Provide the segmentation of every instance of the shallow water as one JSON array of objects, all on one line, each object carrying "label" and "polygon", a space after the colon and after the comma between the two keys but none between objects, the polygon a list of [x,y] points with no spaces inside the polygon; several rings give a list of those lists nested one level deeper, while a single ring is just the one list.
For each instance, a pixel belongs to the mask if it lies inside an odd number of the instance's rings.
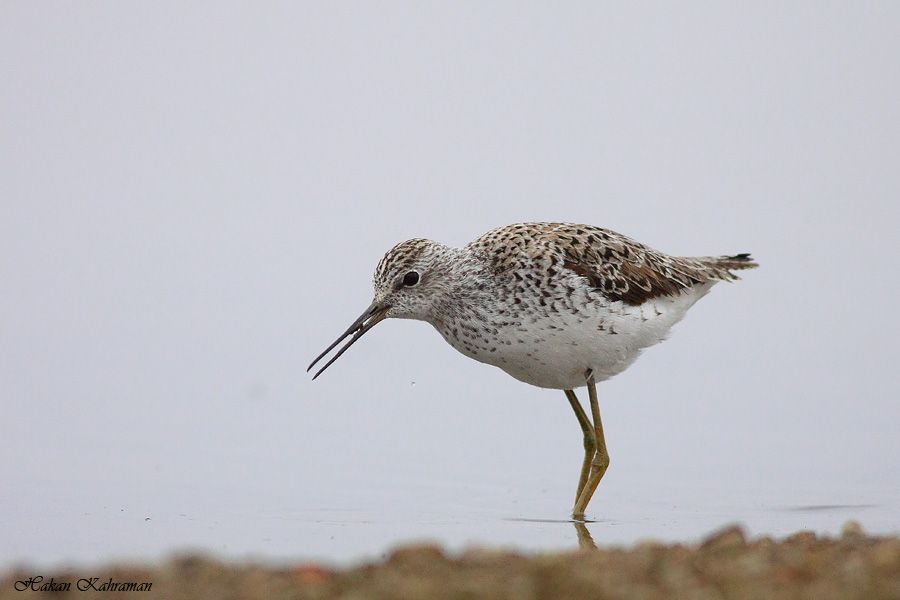
[{"label": "shallow water", "polygon": [[[109,352],[101,362],[76,353],[59,362],[52,381],[18,376],[6,379],[15,425],[7,430],[0,468],[0,565],[84,563],[130,559],[162,559],[176,552],[199,550],[234,559],[315,560],[344,565],[377,558],[402,542],[435,541],[455,551],[477,543],[529,551],[574,549],[585,536],[568,519],[583,454],[581,432],[563,394],[517,383],[501,372],[457,357],[428,328],[392,322],[324,378],[310,383],[289,358],[300,351],[271,349],[272,368],[244,350],[220,360],[186,349],[156,355],[150,365],[115,367],[121,356]],[[897,403],[885,397],[863,396],[840,379],[809,379],[768,363],[740,366],[748,385],[734,385],[729,355],[704,349],[702,366],[693,357],[711,330],[685,328],[662,349],[647,354],[625,374],[600,385],[600,404],[612,463],[587,511],[587,531],[597,545],[628,544],[643,539],[691,542],[727,524],[742,523],[751,535],[784,535],[803,529],[836,535],[846,520],[858,520],[870,534],[900,531],[900,450],[895,430]],[[271,372],[266,380],[249,377],[252,372]],[[205,361],[185,366],[191,356],[203,356]]]},{"label": "shallow water", "polygon": [[[579,541],[603,546],[627,544],[644,539],[685,542],[696,541],[713,530],[732,523],[742,523],[751,535],[787,535],[801,528],[836,535],[846,520],[859,520],[867,532],[896,533],[899,508],[895,494],[877,486],[855,492],[856,502],[846,502],[847,494],[821,495],[792,492],[754,499],[721,486],[714,494],[701,482],[667,485],[667,498],[652,493],[649,488],[622,490],[620,485],[601,486],[591,506],[585,531],[566,518],[567,494],[545,487],[536,491],[527,481],[521,485],[493,485],[460,480],[374,482],[363,474],[346,472],[347,478],[335,477],[336,486],[292,497],[299,488],[270,483],[288,481],[260,471],[258,479],[226,487],[201,473],[182,490],[173,485],[147,486],[137,504],[114,501],[129,496],[126,486],[116,492],[117,481],[93,474],[62,487],[33,476],[25,494],[5,489],[1,565],[19,564],[53,566],[65,563],[92,564],[108,560],[161,559],[177,552],[200,550],[227,558],[252,558],[270,561],[315,560],[342,566],[380,557],[397,544],[424,541],[439,543],[454,551],[478,544],[526,551],[562,550],[578,548]],[[355,480],[362,484],[349,490]]]},{"label": "shallow water", "polygon": [[[562,393],[525,386],[496,371],[457,357],[421,329],[399,324],[378,334],[328,378],[308,382],[288,362],[271,382],[227,387],[242,378],[240,371],[181,374],[182,387],[168,388],[164,374],[133,383],[108,370],[109,389],[87,390],[91,378],[78,373],[72,399],[41,393],[40,379],[29,381],[35,393],[19,396],[16,424],[4,440],[12,451],[0,454],[0,566],[82,564],[131,559],[158,560],[183,551],[203,551],[231,559],[313,560],[342,565],[380,557],[398,544],[430,540],[453,550],[484,544],[525,551],[574,549],[587,537],[568,520],[583,454],[581,432]],[[601,409],[612,463],[587,512],[587,532],[597,545],[629,544],[644,539],[690,543],[727,524],[742,523],[751,535],[785,535],[804,529],[836,535],[847,520],[856,520],[870,533],[900,532],[900,467],[890,399],[861,401],[852,395],[797,395],[804,382],[774,374],[752,386],[724,387],[712,362],[698,369],[677,347],[698,343],[687,333],[670,341],[670,351],[648,354],[624,375],[600,385]],[[392,344],[410,336],[429,351],[391,362]],[[375,361],[383,368],[373,377],[364,370]],[[653,376],[669,367],[668,381]],[[415,371],[416,385],[403,375]]]}]

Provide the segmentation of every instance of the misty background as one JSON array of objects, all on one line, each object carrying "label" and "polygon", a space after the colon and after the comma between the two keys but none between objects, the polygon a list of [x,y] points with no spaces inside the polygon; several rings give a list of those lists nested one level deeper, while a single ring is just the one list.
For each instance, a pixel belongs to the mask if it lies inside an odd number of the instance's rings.
[{"label": "misty background", "polygon": [[575,547],[575,530],[567,523],[583,452],[580,429],[561,392],[533,388],[455,352],[425,323],[392,320],[381,324],[314,383],[303,370],[371,301],[371,273],[384,252],[400,240],[422,236],[459,246],[499,224],[559,219],[609,227],[671,254],[694,255],[752,252],[762,267],[715,289],[692,309],[667,342],[649,350],[625,373],[598,387],[612,464],[588,511],[597,543],[629,543],[642,538],[692,541],[724,523],[743,522],[754,536],[806,529],[835,534],[848,518],[875,532],[897,531],[900,518],[900,452],[897,357],[900,166],[900,4],[896,3],[411,3],[39,3],[0,3],[0,396],[5,417],[0,454],[0,564],[162,557],[188,547],[224,555],[352,561],[376,556],[403,540],[432,539],[454,548],[483,542],[523,549]]}]

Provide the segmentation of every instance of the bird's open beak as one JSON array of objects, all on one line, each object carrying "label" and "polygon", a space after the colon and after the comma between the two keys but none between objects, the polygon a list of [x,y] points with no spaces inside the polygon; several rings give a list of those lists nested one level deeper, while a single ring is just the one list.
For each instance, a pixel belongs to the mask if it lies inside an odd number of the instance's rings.
[{"label": "bird's open beak", "polygon": [[381,305],[374,301],[353,324],[336,340],[330,345],[311,363],[307,369],[307,373],[324,357],[342,341],[352,334],[351,338],[324,366],[319,369],[313,377],[313,381],[334,362],[352,345],[368,331],[378,323],[385,318],[386,313],[390,306],[388,305]]}]

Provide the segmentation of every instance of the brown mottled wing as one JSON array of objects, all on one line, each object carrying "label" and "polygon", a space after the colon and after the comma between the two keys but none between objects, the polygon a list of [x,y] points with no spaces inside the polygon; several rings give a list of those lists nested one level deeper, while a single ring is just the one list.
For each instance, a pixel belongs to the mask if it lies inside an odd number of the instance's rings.
[{"label": "brown mottled wing", "polygon": [[586,278],[590,284],[610,300],[623,302],[630,305],[639,305],[653,298],[677,295],[684,290],[709,279],[700,267],[679,259],[665,255],[617,233],[597,228],[578,228],[574,231],[563,228],[558,234],[557,238],[564,256],[564,266],[575,273]]},{"label": "brown mottled wing", "polygon": [[593,227],[562,225],[556,229],[556,236],[562,247],[565,267],[584,277],[608,299],[631,305],[639,305],[652,299],[664,296],[675,296],[699,284],[717,281],[731,281],[739,278],[730,271],[757,267],[748,254],[713,257],[675,257],[667,255],[612,231]]},{"label": "brown mottled wing", "polygon": [[756,267],[748,255],[689,258],[669,256],[613,231],[591,226],[561,223],[528,223],[510,226],[490,232],[477,242],[502,241],[506,256],[494,256],[498,262],[508,264],[514,255],[548,252],[556,261],[562,258],[561,266],[583,277],[607,299],[633,305],[639,305],[653,298],[676,295],[698,284],[718,280],[732,280],[738,278],[728,270]]},{"label": "brown mottled wing", "polygon": [[639,305],[653,298],[661,296],[674,296],[681,292],[683,288],[679,287],[676,283],[645,265],[629,263],[622,263],[617,269],[600,267],[596,271],[605,271],[606,275],[600,276],[593,272],[591,268],[581,263],[567,260],[563,265],[574,272],[587,278],[592,287],[596,288],[607,298],[614,301],[621,301],[630,305]]}]

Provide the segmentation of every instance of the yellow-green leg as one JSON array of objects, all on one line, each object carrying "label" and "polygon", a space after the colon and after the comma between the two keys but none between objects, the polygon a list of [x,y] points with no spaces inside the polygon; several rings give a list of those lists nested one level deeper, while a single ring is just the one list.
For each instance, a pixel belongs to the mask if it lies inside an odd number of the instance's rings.
[{"label": "yellow-green leg", "polygon": [[575,498],[577,502],[588,480],[591,467],[591,461],[595,453],[596,445],[594,438],[594,434],[591,423],[576,396],[573,390],[564,390],[567,398],[583,431],[585,456],[584,457],[577,490]]},{"label": "yellow-green leg", "polygon": [[587,377],[587,384],[593,421],[593,431],[596,444],[596,450],[591,461],[590,474],[576,501],[573,511],[573,518],[583,518],[584,511],[609,465],[609,457],[606,446],[598,404],[595,381],[592,373],[588,372]]}]

